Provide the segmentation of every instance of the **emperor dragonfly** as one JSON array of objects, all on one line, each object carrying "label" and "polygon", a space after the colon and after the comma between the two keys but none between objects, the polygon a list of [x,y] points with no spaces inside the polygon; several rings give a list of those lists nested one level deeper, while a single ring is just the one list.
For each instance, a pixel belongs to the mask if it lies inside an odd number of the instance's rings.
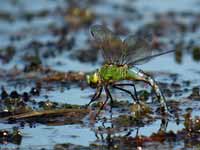
[{"label": "emperor dragonfly", "polygon": [[[174,50],[170,50],[166,51],[153,55],[153,51],[152,44],[147,38],[142,36],[130,35],[126,37],[124,41],[123,41],[118,37],[110,30],[106,27],[102,25],[92,25],[90,31],[95,41],[99,45],[105,61],[103,66],[94,73],[90,75],[87,75],[87,83],[92,87],[96,88],[96,91],[92,98],[88,104],[89,105],[100,97],[103,89],[105,90],[106,95],[106,99],[101,106],[98,113],[101,111],[109,99],[109,97],[112,103],[113,99],[111,93],[109,89],[111,87],[123,91],[127,93],[132,97],[135,102],[139,103],[139,101],[134,83],[118,83],[123,80],[136,81],[143,81],[149,84],[153,89],[159,101],[161,106],[161,110],[165,113],[170,114],[170,113],[166,104],[166,101],[157,83],[152,77],[136,67],[135,65],[147,62],[149,60],[154,57],[176,51]],[[132,86],[134,90],[134,94],[130,91],[126,89],[122,88],[122,86]]]}]

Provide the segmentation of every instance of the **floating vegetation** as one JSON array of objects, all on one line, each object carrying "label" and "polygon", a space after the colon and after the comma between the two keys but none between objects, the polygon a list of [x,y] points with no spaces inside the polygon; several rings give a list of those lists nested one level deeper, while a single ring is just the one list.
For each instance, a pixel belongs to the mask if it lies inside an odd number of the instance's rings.
[{"label": "floating vegetation", "polygon": [[191,115],[191,111],[192,110],[188,111],[189,112],[185,114],[184,117],[185,121],[184,119],[184,125],[186,130],[192,133],[200,133],[200,117],[198,116],[197,116],[194,118],[193,119]]},{"label": "floating vegetation", "polygon": [[3,120],[14,121],[18,121],[22,120],[27,122],[30,120],[33,122],[37,122],[45,124],[53,124],[54,122],[55,126],[57,124],[77,124],[82,123],[82,119],[87,115],[88,111],[89,110],[78,108],[80,109],[75,109],[69,108],[71,109],[56,109],[48,110],[34,111],[26,113],[22,113],[18,115],[13,115],[2,118]]},{"label": "floating vegetation", "polygon": [[53,74],[43,78],[44,81],[50,82],[61,81],[61,82],[64,81],[83,81],[85,78],[85,74],[81,72],[72,72],[64,73],[60,72],[56,72]]},{"label": "floating vegetation", "polygon": [[98,56],[98,52],[94,53],[93,51],[95,51],[93,49],[89,49],[87,50],[79,50],[78,52],[72,53],[71,58],[74,59],[74,58],[79,60],[79,61],[84,63],[87,62],[95,63],[97,60]]},{"label": "floating vegetation", "polygon": [[[199,102],[200,98],[199,55],[199,32],[200,28],[199,17],[199,7],[195,0],[181,2],[175,1],[166,2],[162,1],[147,1],[143,4],[140,0],[130,1],[114,1],[44,0],[37,1],[6,0],[1,1],[0,12],[0,114],[0,149],[90,149],[94,150],[107,149],[200,149],[200,120],[199,115],[200,109]],[[143,82],[132,82],[133,75],[142,73],[149,82],[159,81],[152,87]],[[169,50],[177,50],[173,53],[158,57],[150,62],[152,54],[159,54]],[[90,107],[87,107],[94,89],[88,87],[97,88],[97,93],[92,99]],[[160,99],[156,85],[161,89],[164,100]],[[125,79],[125,69],[132,74]],[[163,106],[169,111],[173,115],[166,115]],[[92,34],[92,38],[88,34],[90,28]],[[99,57],[99,53],[103,53],[103,58]],[[94,28],[94,24],[102,24]],[[165,7],[168,2],[170,7]],[[180,7],[183,2],[185,7]],[[138,65],[150,61],[144,65]],[[127,80],[121,83],[121,79]],[[88,78],[90,84],[86,83]],[[103,85],[102,89],[97,87]],[[108,27],[113,28],[112,32]],[[145,73],[139,69],[144,69]],[[95,71],[101,65],[100,69]],[[96,117],[99,111],[100,115]]]},{"label": "floating vegetation", "polygon": [[0,47],[0,61],[1,59],[4,63],[8,63],[11,59],[12,61],[12,59],[15,54],[15,48],[11,46],[7,46],[9,47],[3,48],[1,49]]},{"label": "floating vegetation", "polygon": [[0,130],[0,143],[3,144],[11,143],[15,144],[20,145],[22,141],[22,137],[23,137],[21,132],[20,131],[17,127],[12,127],[14,128],[10,131],[11,130]]},{"label": "floating vegetation", "polygon": [[192,52],[193,56],[193,59],[196,61],[200,61],[200,47],[194,47]]},{"label": "floating vegetation", "polygon": [[195,100],[200,100],[200,88],[198,87],[193,87],[191,95],[190,94],[189,98]]},{"label": "floating vegetation", "polygon": [[175,54],[175,59],[177,63],[182,63],[182,56],[183,58],[182,54],[183,55],[181,50],[177,50]]},{"label": "floating vegetation", "polygon": [[35,122],[38,122],[46,124],[50,122],[61,120],[58,122],[64,122],[62,123],[68,124],[81,123],[83,118],[84,117],[88,114],[88,110],[84,108],[84,106],[77,105],[63,104],[59,104],[55,102],[49,101],[51,100],[36,102],[33,98],[32,100],[31,96],[39,96],[39,91],[35,88],[30,89],[30,94],[26,93],[20,94],[19,95],[17,91],[12,91],[9,96],[3,87],[1,97],[2,97],[1,104],[0,120],[16,121],[17,120],[27,120],[25,121],[31,120]]},{"label": "floating vegetation", "polygon": [[67,22],[68,23],[69,23],[71,27],[76,28],[83,26],[89,26],[95,18],[95,14],[90,10],[88,9],[84,9],[77,7],[72,7],[68,9],[67,10],[65,17],[64,17]]},{"label": "floating vegetation", "polygon": [[147,101],[149,99],[150,93],[149,92],[145,90],[141,90],[140,92],[139,90],[138,96],[141,101]]},{"label": "floating vegetation", "polygon": [[145,117],[148,117],[150,113],[152,113],[151,109],[150,108],[147,104],[143,103],[139,102],[141,103],[135,103],[131,106],[131,110],[133,117],[137,119],[137,120],[141,119]]}]

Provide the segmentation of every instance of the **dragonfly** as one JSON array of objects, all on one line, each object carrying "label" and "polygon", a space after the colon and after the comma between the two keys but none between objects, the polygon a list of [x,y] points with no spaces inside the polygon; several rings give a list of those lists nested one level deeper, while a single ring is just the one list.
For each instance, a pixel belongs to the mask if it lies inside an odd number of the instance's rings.
[{"label": "dragonfly", "polygon": [[[152,42],[151,38],[140,35],[133,34],[129,35],[122,41],[122,39],[114,34],[110,29],[103,25],[93,25],[90,27],[90,31],[95,43],[98,45],[102,53],[104,60],[102,67],[98,69],[98,70],[91,74],[87,75],[87,82],[92,88],[96,88],[96,91],[88,104],[88,106],[99,98],[103,90],[105,91],[106,97],[105,101],[101,105],[97,114],[102,110],[110,98],[111,103],[113,102],[113,98],[110,89],[112,88],[120,90],[130,95],[135,103],[140,103],[139,100],[134,82],[135,81],[143,81],[151,86],[160,104],[161,111],[165,114],[170,114],[168,107],[166,103],[166,100],[162,92],[154,78],[149,75],[142,70],[136,67],[136,65],[142,64],[147,62],[153,58],[162,55],[176,51],[174,50],[170,50],[158,53],[157,54],[153,53],[155,50],[152,46]],[[133,91],[128,90],[123,87],[125,86],[129,86],[133,88]],[[123,81],[128,81],[127,83]]]}]

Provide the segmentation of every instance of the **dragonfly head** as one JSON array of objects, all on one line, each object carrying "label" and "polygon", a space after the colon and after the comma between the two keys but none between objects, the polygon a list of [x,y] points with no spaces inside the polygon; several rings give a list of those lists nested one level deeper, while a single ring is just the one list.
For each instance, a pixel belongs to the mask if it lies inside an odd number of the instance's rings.
[{"label": "dragonfly head", "polygon": [[100,82],[100,80],[99,76],[97,72],[94,73],[86,76],[87,80],[87,83],[91,86],[89,87],[96,88]]}]

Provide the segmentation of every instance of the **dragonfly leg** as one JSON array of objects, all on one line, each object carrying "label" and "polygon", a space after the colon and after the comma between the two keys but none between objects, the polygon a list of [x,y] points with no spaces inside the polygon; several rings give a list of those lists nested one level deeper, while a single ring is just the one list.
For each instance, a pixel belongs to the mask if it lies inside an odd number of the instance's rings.
[{"label": "dragonfly leg", "polygon": [[[121,83],[121,84],[115,84],[116,86],[132,86],[134,88],[134,94],[135,94],[135,96],[132,96],[133,94],[131,93],[131,96],[136,102],[139,103],[139,99],[137,94],[136,88],[134,84],[131,84],[131,83],[129,84],[129,83]],[[133,98],[133,97],[135,97]],[[135,98],[135,99],[134,98]]]},{"label": "dragonfly leg", "polygon": [[[108,102],[109,98],[110,98],[112,104],[113,100],[113,99],[109,90],[107,86],[105,87],[106,99],[101,106],[96,116],[96,118],[104,107],[107,102]],[[112,113],[112,109],[111,107],[111,111]]]},{"label": "dragonfly leg", "polygon": [[162,119],[161,122],[159,131],[164,131],[165,133],[168,125],[168,120],[166,119]]},{"label": "dragonfly leg", "polygon": [[107,94],[111,101],[112,104],[113,100],[113,99],[111,94],[107,86],[105,89],[106,94]]},{"label": "dragonfly leg", "polygon": [[[103,103],[99,109],[99,111],[97,113],[95,118],[96,118],[104,107],[105,105],[108,101],[111,95],[109,91],[107,85],[105,88],[106,95],[106,99]],[[112,98],[112,97],[111,96],[111,98]]]},{"label": "dragonfly leg", "polygon": [[87,103],[87,107],[93,102],[97,100],[100,96],[102,92],[103,87],[99,87],[99,89],[98,87],[95,93],[88,104]]},{"label": "dragonfly leg", "polygon": [[112,112],[113,100],[112,96],[108,87],[105,88],[106,93],[110,99],[110,103],[111,109],[110,108],[111,119],[112,117]]},{"label": "dragonfly leg", "polygon": [[127,90],[115,85],[112,86],[112,87],[125,92],[129,94],[130,96],[131,94],[132,99],[137,102],[137,100],[135,96],[128,90]]}]

